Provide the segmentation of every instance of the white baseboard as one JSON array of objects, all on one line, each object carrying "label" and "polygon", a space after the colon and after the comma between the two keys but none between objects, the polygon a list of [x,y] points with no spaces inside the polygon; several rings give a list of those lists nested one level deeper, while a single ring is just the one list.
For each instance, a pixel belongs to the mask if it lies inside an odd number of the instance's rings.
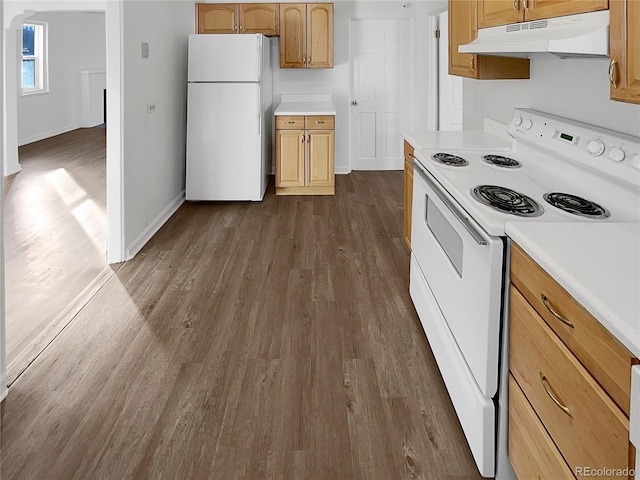
[{"label": "white baseboard", "polygon": [[177,210],[185,201],[185,191],[183,190],[151,223],[126,249],[125,254],[125,260],[129,260],[133,258],[155,234]]},{"label": "white baseboard", "polygon": [[18,140],[18,145],[19,147],[42,140],[65,133],[75,130],[82,127],[77,124],[59,128],[46,132],[38,134],[33,136]]},{"label": "white baseboard", "polygon": [[22,169],[21,165],[18,163],[16,163],[12,165],[6,165],[5,168],[4,172],[4,176],[10,176],[15,174],[21,171]]}]

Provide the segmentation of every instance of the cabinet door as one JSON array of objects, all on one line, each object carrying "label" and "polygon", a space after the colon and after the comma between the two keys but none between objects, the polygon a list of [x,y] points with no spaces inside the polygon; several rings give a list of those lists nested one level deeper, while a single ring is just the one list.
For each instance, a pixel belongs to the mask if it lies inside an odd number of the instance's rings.
[{"label": "cabinet door", "polygon": [[307,133],[307,156],[306,185],[311,187],[334,186],[335,182],[334,171],[334,130],[309,130]]},{"label": "cabinet door", "polygon": [[449,0],[449,74],[478,79],[529,79],[529,59],[458,53],[458,46],[470,42],[477,37],[477,0]]},{"label": "cabinet door", "polygon": [[480,0],[478,4],[478,27],[483,28],[514,23],[522,22],[524,18],[524,12],[522,0]]},{"label": "cabinet door", "polygon": [[633,103],[640,104],[640,0],[617,0],[611,2],[610,39],[610,78],[611,82],[610,93],[611,99]]},{"label": "cabinet door", "polygon": [[304,162],[306,139],[304,130],[276,130],[276,187],[289,187],[304,186],[305,177],[304,172]]},{"label": "cabinet door", "polygon": [[[609,0],[520,0],[523,2],[525,14],[525,21],[535,20],[588,12],[600,10],[605,10],[609,8]],[[622,3],[622,0],[613,0],[611,4]]]},{"label": "cabinet door", "polygon": [[476,0],[449,0],[449,74],[462,76],[472,78],[476,78],[477,74],[475,67],[477,59],[477,55],[458,52],[458,45],[469,43],[477,36],[477,12],[476,8],[477,4]]},{"label": "cabinet door", "polygon": [[307,68],[333,68],[333,4],[307,4]]},{"label": "cabinet door", "polygon": [[212,33],[238,33],[238,4],[216,4],[208,3],[206,4],[197,4],[197,31],[199,34]]},{"label": "cabinet door", "polygon": [[240,33],[260,33],[266,36],[277,36],[279,33],[279,4],[239,4],[240,24]]},{"label": "cabinet door", "polygon": [[307,25],[306,18],[306,4],[280,4],[280,64],[281,68],[305,68],[307,55],[306,46]]}]

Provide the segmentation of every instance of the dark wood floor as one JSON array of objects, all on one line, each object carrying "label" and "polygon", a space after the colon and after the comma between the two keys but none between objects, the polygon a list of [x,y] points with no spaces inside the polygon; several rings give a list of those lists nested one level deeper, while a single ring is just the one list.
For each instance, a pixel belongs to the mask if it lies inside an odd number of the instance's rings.
[{"label": "dark wood floor", "polygon": [[402,238],[402,172],[356,172],[337,178],[336,197],[275,197],[271,188],[263,203],[185,204],[139,254],[120,269],[67,328],[12,386],[1,410],[1,479],[381,479],[439,479],[480,478],[408,294],[409,255]]},{"label": "dark wood floor", "polygon": [[64,327],[94,293],[114,273],[106,262],[106,230],[105,129],[79,129],[74,131],[24,146],[18,150],[22,171],[6,179],[3,204],[5,224],[5,257],[8,379],[12,381]]}]

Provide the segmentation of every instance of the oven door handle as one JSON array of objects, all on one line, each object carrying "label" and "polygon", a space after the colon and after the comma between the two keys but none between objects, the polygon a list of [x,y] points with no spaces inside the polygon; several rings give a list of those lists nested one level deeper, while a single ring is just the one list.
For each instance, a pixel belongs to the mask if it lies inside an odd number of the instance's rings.
[{"label": "oven door handle", "polygon": [[487,242],[484,238],[470,222],[467,218],[463,216],[445,195],[439,191],[437,187],[420,164],[415,159],[413,163],[418,172],[418,173],[436,194],[442,202],[447,208],[464,227],[473,239],[478,245],[487,245]]}]

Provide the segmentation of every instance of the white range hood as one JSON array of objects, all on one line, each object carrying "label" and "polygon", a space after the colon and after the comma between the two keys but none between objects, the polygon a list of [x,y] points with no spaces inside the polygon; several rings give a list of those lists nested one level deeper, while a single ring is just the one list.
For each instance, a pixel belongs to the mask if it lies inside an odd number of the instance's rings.
[{"label": "white range hood", "polygon": [[458,49],[459,53],[471,53],[509,56],[513,54],[532,53],[552,53],[563,58],[570,57],[607,57],[609,53],[609,10],[600,11],[566,16],[479,29],[477,38],[468,44],[460,45]]}]

